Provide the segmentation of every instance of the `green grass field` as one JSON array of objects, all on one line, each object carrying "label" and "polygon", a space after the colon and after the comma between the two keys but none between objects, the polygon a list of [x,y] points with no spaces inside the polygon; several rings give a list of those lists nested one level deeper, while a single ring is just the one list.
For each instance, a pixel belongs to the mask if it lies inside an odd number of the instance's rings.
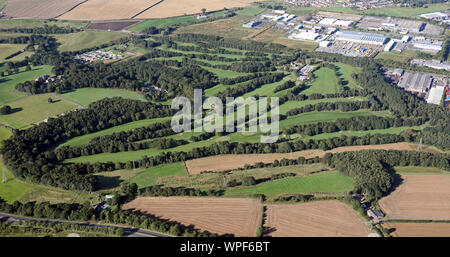
[{"label": "green grass field", "polygon": [[394,169],[397,173],[404,174],[414,173],[425,174],[449,174],[448,171],[444,171],[444,170],[432,167],[427,167],[409,166],[396,166],[398,167],[394,167]]},{"label": "green grass field", "polygon": [[10,130],[3,127],[0,127],[0,148],[2,145],[2,141],[8,139],[12,134],[12,132]]},{"label": "green grass field", "polygon": [[46,24],[50,26],[55,25],[63,27],[67,27],[68,26],[76,28],[81,28],[85,27],[88,23],[89,22],[73,21],[64,21],[54,20],[32,19],[27,19],[23,18],[25,19],[1,19],[0,22],[0,27],[3,28],[27,28],[42,27]]},{"label": "green grass field", "polygon": [[[21,98],[13,102],[8,103],[14,111],[14,109],[18,110],[11,114],[5,115],[0,115],[0,123],[6,124],[15,128],[19,129],[28,127],[32,124],[41,122],[48,117],[52,117],[62,113],[76,108],[75,105],[64,100],[57,100],[57,98],[50,94],[40,94],[38,95],[33,95]],[[48,99],[50,97],[55,101],[49,104]]]},{"label": "green grass field", "polygon": [[376,9],[366,10],[364,13],[368,15],[381,15],[397,17],[411,17],[419,15],[419,14],[428,13],[446,10],[446,9],[450,8],[450,4],[449,3],[446,3],[442,4],[432,4],[426,5],[426,7],[419,8],[403,7],[393,7]]},{"label": "green grass field", "polygon": [[166,118],[149,119],[137,121],[132,122],[117,126],[107,129],[103,130],[93,133],[73,138],[59,145],[58,147],[63,146],[67,146],[76,147],[88,144],[93,138],[101,136],[108,135],[118,132],[131,130],[137,128],[148,126],[155,123],[160,122],[166,121],[170,119],[170,117],[164,117]]},{"label": "green grass field", "polygon": [[174,176],[179,177],[183,177],[187,175],[186,168],[182,162],[177,162],[179,163],[174,163],[162,165],[150,168],[138,174],[130,179],[130,183],[136,183],[140,189],[142,188],[154,185],[157,179],[163,177],[172,177]]},{"label": "green grass field", "polygon": [[7,201],[9,203],[11,203],[17,200],[19,200],[27,193],[33,189],[33,186],[21,181],[14,177],[12,173],[8,170],[6,168],[3,163],[3,162],[0,161],[0,172],[5,172],[7,179],[8,177],[8,182],[6,183],[0,183],[0,197]]},{"label": "green grass field", "polygon": [[326,102],[326,103],[337,102],[344,102],[361,101],[366,99],[363,97],[351,97],[349,98],[327,98],[314,100],[296,101],[288,101],[280,105],[280,114],[285,114],[290,110],[297,108],[303,107],[303,106],[311,104],[312,105],[319,103]]},{"label": "green grass field", "polygon": [[[43,66],[39,66],[33,67],[31,71],[25,71],[25,68],[21,68],[19,73],[7,76],[3,78],[0,78],[0,105],[3,105],[9,102],[16,100],[25,96],[25,95],[16,91],[12,92],[17,84],[27,81],[33,80],[38,77],[44,75],[51,74],[52,67],[45,65]],[[0,67],[1,70],[4,70],[4,67]]]},{"label": "green grass field", "polygon": [[198,174],[174,178],[172,177],[159,177],[155,182],[156,184],[165,186],[166,187],[181,187],[205,189],[213,188],[216,189],[223,189],[225,182],[232,181],[230,180],[242,181],[245,177],[252,176],[257,180],[262,181],[271,177],[271,176],[288,172],[296,175],[297,176],[307,176],[314,172],[318,172],[324,169],[329,169],[327,165],[320,163],[314,163],[316,164],[300,165],[294,165],[287,167],[269,167],[245,170],[235,170],[225,175],[221,173],[217,172]]},{"label": "green grass field", "polygon": [[[26,46],[25,44],[0,44],[0,62],[5,61],[5,58],[16,52],[23,50]],[[11,60],[10,58],[9,60]]]},{"label": "green grass field", "polygon": [[190,15],[191,16],[186,16],[170,18],[162,19],[150,19],[135,25],[129,28],[128,30],[135,31],[141,31],[147,28],[152,27],[168,27],[170,26],[182,24],[188,22],[196,22],[196,20],[194,16]]},{"label": "green grass field", "polygon": [[343,131],[331,133],[325,133],[313,136],[302,136],[301,139],[324,139],[342,136],[342,135],[349,136],[355,136],[360,137],[369,134],[373,135],[376,134],[399,134],[404,131],[410,129],[418,130],[422,130],[426,125],[422,126],[408,127],[394,127],[386,129],[379,129],[363,131]]},{"label": "green grass field", "polygon": [[144,101],[146,101],[143,95],[136,92],[126,90],[116,89],[91,88],[90,88],[81,88],[83,89],[78,89],[72,92],[66,93],[61,96],[66,98],[83,106],[87,106],[91,103],[100,100],[104,98],[109,98],[118,96],[123,98]]},{"label": "green grass field", "polygon": [[352,77],[351,75],[354,73],[358,74],[359,73],[361,72],[361,68],[359,67],[354,67],[350,65],[342,63],[332,63],[338,67],[338,74],[340,73],[341,75],[339,76],[343,79],[344,85],[350,88],[359,88],[359,87],[356,82]]},{"label": "green grass field", "polygon": [[390,114],[387,112],[374,112],[367,110],[357,110],[359,111],[347,112],[331,111],[315,112],[311,112],[300,114],[295,116],[291,116],[284,120],[280,121],[280,128],[287,128],[296,125],[301,125],[311,123],[319,122],[332,121],[336,120],[340,118],[349,118],[353,117],[374,115],[381,116],[386,116]]},{"label": "green grass field", "polygon": [[233,78],[246,75],[248,73],[241,73],[230,70],[225,70],[208,67],[204,66],[203,68],[213,73],[219,78]]},{"label": "green grass field", "polygon": [[308,95],[316,93],[321,94],[331,94],[340,92],[340,87],[337,82],[339,82],[338,81],[334,73],[334,71],[328,68],[324,67],[317,70],[313,73],[316,78],[315,79],[314,78],[312,83],[307,84],[311,86],[310,87],[302,92],[302,94]]},{"label": "green grass field", "polygon": [[116,32],[110,32],[88,31],[84,31],[75,33],[67,34],[63,34],[55,35],[55,37],[60,44],[61,44],[58,48],[59,52],[76,51],[101,45],[127,36],[127,35],[122,33]]},{"label": "green grass field", "polygon": [[339,172],[328,172],[320,174],[303,177],[286,178],[269,182],[262,183],[255,186],[232,189],[227,189],[224,196],[244,196],[254,194],[263,194],[267,196],[273,196],[283,194],[312,193],[316,193],[320,192],[327,193],[335,193],[348,191],[352,188],[354,184],[351,178]]}]

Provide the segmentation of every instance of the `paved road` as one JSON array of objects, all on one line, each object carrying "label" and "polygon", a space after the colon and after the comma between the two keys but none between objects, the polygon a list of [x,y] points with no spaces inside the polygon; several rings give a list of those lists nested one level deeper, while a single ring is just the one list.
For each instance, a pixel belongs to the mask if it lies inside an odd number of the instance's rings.
[{"label": "paved road", "polygon": [[133,228],[116,225],[96,224],[85,222],[76,222],[72,221],[54,220],[42,219],[38,218],[22,217],[4,213],[0,213],[0,221],[8,222],[14,224],[21,220],[26,221],[33,221],[46,222],[56,224],[76,224],[82,226],[105,228],[111,227],[114,228],[124,228],[125,236],[130,237],[171,237],[168,235],[164,234],[147,230]]}]

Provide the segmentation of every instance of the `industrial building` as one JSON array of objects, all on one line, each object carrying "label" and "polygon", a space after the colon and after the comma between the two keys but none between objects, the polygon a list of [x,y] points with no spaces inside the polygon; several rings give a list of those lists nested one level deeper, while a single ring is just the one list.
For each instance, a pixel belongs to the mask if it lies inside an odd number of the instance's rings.
[{"label": "industrial building", "polygon": [[388,38],[382,35],[376,34],[359,32],[349,31],[346,31],[342,32],[338,32],[338,36],[336,40],[346,41],[364,44],[375,45],[383,45],[388,39]]},{"label": "industrial building", "polygon": [[331,18],[324,18],[318,23],[325,26],[333,26],[346,27],[350,27],[353,23],[353,21],[347,20],[343,20]]},{"label": "industrial building", "polygon": [[319,38],[320,34],[313,32],[301,32],[299,33],[293,33],[288,36],[289,39],[309,40],[313,41]]},{"label": "industrial building", "polygon": [[384,49],[385,52],[387,52],[391,51],[394,46],[396,43],[394,40],[390,40],[387,44]]},{"label": "industrial building", "polygon": [[420,17],[427,19],[438,21],[440,21],[448,19],[450,16],[450,15],[443,12],[434,12],[432,13],[428,13],[420,15]]},{"label": "industrial building", "polygon": [[433,78],[430,74],[405,72],[404,73],[400,78],[399,83],[398,81],[398,86],[406,91],[417,94],[418,96],[423,97],[430,87],[432,86]]},{"label": "industrial building", "polygon": [[438,52],[442,50],[442,48],[443,42],[438,40],[429,39],[422,37],[414,37],[413,42],[413,47],[415,48],[419,48],[417,49],[425,51]]},{"label": "industrial building", "polygon": [[418,33],[423,30],[426,24],[424,22],[420,21],[411,20],[397,19],[392,19],[388,17],[387,21],[382,23],[381,25],[381,29],[385,30],[396,31],[404,31],[409,32]]},{"label": "industrial building", "polygon": [[413,66],[424,66],[429,67],[435,69],[441,70],[442,69],[450,71],[450,62],[448,61],[442,62],[444,61],[438,60],[428,60],[418,59],[414,59],[409,63]]},{"label": "industrial building", "polygon": [[445,87],[443,86],[439,86],[431,88],[428,97],[427,97],[425,102],[439,105],[441,103],[442,95],[443,97]]}]

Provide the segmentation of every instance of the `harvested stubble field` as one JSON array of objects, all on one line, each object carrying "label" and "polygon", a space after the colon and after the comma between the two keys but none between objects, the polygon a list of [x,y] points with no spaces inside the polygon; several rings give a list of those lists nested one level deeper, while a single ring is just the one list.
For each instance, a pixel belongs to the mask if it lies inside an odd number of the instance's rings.
[{"label": "harvested stubble field", "polygon": [[106,20],[129,19],[153,5],[159,1],[157,0],[89,0],[70,11],[59,17],[59,19],[66,20]]},{"label": "harvested stubble field", "polygon": [[352,208],[341,202],[333,200],[331,201],[320,201],[296,204],[281,204],[267,205],[266,218],[264,229],[267,233],[266,236],[279,237],[367,237],[371,232],[363,220]]},{"label": "harvested stubble field", "polygon": [[3,11],[5,12],[7,17],[22,18],[40,18],[45,19],[54,18],[68,11],[77,5],[86,1],[87,0],[8,0],[7,4]]},{"label": "harvested stubble field", "polygon": [[[394,144],[371,145],[340,147],[328,151],[318,150],[308,150],[295,152],[289,153],[254,154],[225,155],[221,155],[195,159],[186,161],[186,166],[189,174],[198,174],[204,171],[221,171],[237,169],[245,166],[245,164],[254,164],[260,162],[267,163],[271,163],[276,160],[280,160],[284,158],[288,159],[302,157],[308,159],[316,157],[316,156],[321,157],[328,153],[336,153],[349,151],[368,150],[416,150],[417,148],[414,144],[404,143],[392,143]],[[426,148],[426,150],[433,151],[438,151],[433,148]]]},{"label": "harvested stubble field", "polygon": [[412,222],[414,223],[396,222],[386,222],[388,223],[383,223],[383,227],[388,229],[392,229],[394,230],[390,235],[398,237],[450,237],[450,223],[420,223]]},{"label": "harvested stubble field", "polygon": [[396,190],[386,197],[380,200],[380,206],[390,219],[426,220],[450,220],[450,175],[446,174],[441,174],[437,175],[433,174],[410,174],[406,175],[400,175],[403,180],[401,184]]},{"label": "harvested stubble field", "polygon": [[259,201],[255,199],[233,198],[192,197],[140,197],[122,206],[122,209],[139,211],[143,213],[178,222],[187,225],[192,225],[201,230],[221,234],[232,234],[235,236],[255,236],[262,214],[262,207]]},{"label": "harvested stubble field", "polygon": [[191,14],[200,13],[202,8],[205,8],[208,12],[213,11],[221,10],[225,8],[230,9],[230,8],[243,7],[249,6],[253,2],[257,2],[262,0],[186,0],[182,1],[176,0],[163,0],[162,2],[147,10],[141,14],[136,17],[141,19],[160,18],[164,18],[177,16],[181,16]]}]

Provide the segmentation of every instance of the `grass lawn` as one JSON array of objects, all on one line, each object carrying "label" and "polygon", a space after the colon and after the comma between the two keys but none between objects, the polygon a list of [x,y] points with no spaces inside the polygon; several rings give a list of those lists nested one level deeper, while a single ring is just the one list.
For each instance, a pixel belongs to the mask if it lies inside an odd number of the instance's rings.
[{"label": "grass lawn", "polygon": [[243,95],[244,98],[254,96],[252,97],[259,96],[274,96],[274,91],[277,86],[284,84],[287,80],[286,78],[280,81],[268,84],[266,84],[258,88]]},{"label": "grass lawn", "polygon": [[156,149],[148,149],[136,151],[132,151],[113,153],[103,153],[94,155],[77,157],[79,158],[68,159],[63,162],[68,163],[82,163],[86,162],[90,163],[101,162],[106,162],[110,161],[115,162],[125,162],[134,160],[138,160],[145,156],[150,156],[148,157],[156,156],[164,152],[177,152],[182,151],[186,152],[191,150],[194,148],[209,146],[221,138],[213,138],[209,140],[194,142],[189,144],[183,145],[169,149],[160,150]]},{"label": "grass lawn", "polygon": [[206,188],[223,189],[225,181],[230,181],[234,179],[241,182],[245,177],[252,176],[258,181],[262,181],[269,178],[274,175],[288,172],[293,173],[297,176],[307,176],[314,172],[317,172],[329,168],[326,164],[318,163],[314,164],[304,165],[294,165],[287,167],[270,167],[245,170],[236,170],[226,174],[218,172],[199,174],[174,178],[172,177],[161,177],[156,180],[156,184],[160,184],[166,187],[181,187],[205,189]]},{"label": "grass lawn", "polygon": [[394,169],[397,173],[406,174],[411,173],[430,174],[444,174],[444,173],[448,174],[448,171],[445,171],[441,169],[432,167],[427,167],[409,166],[396,166],[398,167],[394,167]]},{"label": "grass lawn", "polygon": [[410,17],[425,13],[437,12],[438,11],[443,11],[449,8],[450,8],[450,4],[449,3],[446,3],[442,4],[432,4],[426,5],[426,9],[425,7],[418,8],[404,7],[391,7],[387,8],[375,9],[366,10],[364,13],[368,15],[383,15],[397,17]]},{"label": "grass lawn", "polygon": [[136,183],[139,188],[143,188],[154,185],[157,179],[163,177],[174,176],[179,177],[183,177],[187,175],[186,167],[181,161],[177,163],[165,164],[160,166],[152,167],[138,174],[130,179],[130,183]]},{"label": "grass lawn", "polygon": [[64,97],[83,106],[87,106],[91,103],[100,100],[104,98],[109,98],[117,96],[124,98],[143,101],[146,101],[143,95],[136,92],[132,91],[117,89],[90,88],[82,88],[76,90],[72,92],[66,93],[62,95]]},{"label": "grass lawn", "polygon": [[[5,58],[16,52],[23,50],[26,46],[25,44],[0,44],[0,62],[5,61]],[[9,60],[11,60],[10,58]]]},{"label": "grass lawn", "polygon": [[163,118],[149,119],[131,122],[100,131],[93,133],[76,137],[69,140],[59,145],[60,146],[66,146],[77,147],[85,145],[89,143],[93,138],[101,136],[108,135],[118,132],[131,130],[137,128],[148,126],[155,123],[160,122],[168,121],[171,117],[165,117]]},{"label": "grass lawn", "polygon": [[109,172],[103,172],[94,174],[97,178],[97,187],[99,191],[106,190],[117,190],[120,188],[120,184],[125,181],[129,181],[130,179],[138,174],[144,170],[142,169],[134,169],[128,170],[130,169],[125,169],[123,170],[117,170]]},{"label": "grass lawn", "polygon": [[9,130],[3,127],[0,127],[0,148],[2,145],[2,141],[8,139],[12,134],[13,133]]},{"label": "grass lawn", "polygon": [[57,25],[57,26],[66,27],[68,26],[76,28],[83,28],[90,22],[72,21],[63,21],[55,20],[33,19],[29,19],[23,18],[25,19],[1,19],[0,22],[0,27],[5,29],[10,28],[27,28],[42,27],[46,24],[50,26]]},{"label": "grass lawn", "polygon": [[174,25],[176,25],[188,22],[195,22],[197,21],[192,14],[188,16],[176,17],[172,18],[158,19],[150,19],[135,25],[129,28],[128,30],[135,31],[141,31],[147,28],[152,27],[166,27]]},{"label": "grass lawn", "polygon": [[[62,113],[76,108],[75,105],[64,100],[57,100],[53,95],[49,94],[41,94],[37,95],[33,95],[24,97],[17,100],[13,102],[8,103],[12,109],[17,111],[7,115],[0,115],[0,123],[3,123],[18,129],[27,127],[34,123],[38,123],[49,117],[55,116]],[[48,100],[49,97],[53,97],[54,101],[53,103],[49,103]]]},{"label": "grass lawn", "polygon": [[328,98],[312,100],[298,101],[288,101],[281,105],[280,106],[280,114],[285,114],[290,110],[297,108],[303,107],[303,106],[311,104],[312,105],[319,103],[325,102],[329,103],[334,102],[344,102],[361,101],[366,99],[363,97],[351,97],[349,98],[332,98],[326,99]]},{"label": "grass lawn", "polygon": [[317,70],[313,73],[315,77],[315,78],[312,83],[309,83],[310,87],[302,92],[302,94],[309,95],[315,93],[324,94],[328,94],[339,93],[340,91],[340,87],[337,83],[338,81],[334,73],[334,71],[328,68],[324,67]]},{"label": "grass lawn", "polygon": [[343,80],[343,85],[348,87],[351,88],[360,88],[360,87],[352,77],[351,75],[354,73],[358,74],[359,73],[361,72],[361,68],[359,67],[354,67],[350,65],[342,63],[334,63],[338,68],[338,74],[342,74],[340,76]]},{"label": "grass lawn", "polygon": [[401,52],[394,51],[388,52],[382,52],[378,53],[375,59],[380,59],[389,60],[406,63],[410,64],[409,63],[410,59],[417,58],[418,56],[418,51],[410,50],[405,50]]},{"label": "grass lawn", "polygon": [[302,136],[301,139],[323,139],[337,137],[344,135],[349,136],[355,136],[360,137],[369,134],[373,135],[376,134],[399,134],[407,129],[422,130],[426,125],[422,126],[410,127],[394,127],[386,129],[379,129],[363,131],[343,131],[331,133],[325,133],[313,136]]},{"label": "grass lawn", "polygon": [[8,171],[3,163],[4,162],[0,162],[0,170],[1,172],[5,172],[7,179],[8,177],[8,182],[6,183],[0,183],[0,197],[7,201],[9,203],[11,203],[17,200],[19,200],[27,193],[33,189],[33,186],[17,179],[13,175],[9,170]]},{"label": "grass lawn", "polygon": [[309,193],[322,192],[344,192],[350,190],[354,184],[351,178],[339,172],[328,172],[320,174],[303,177],[288,178],[262,183],[255,186],[232,189],[227,189],[224,196],[244,196],[252,194],[263,194],[267,196],[271,196],[283,194]]},{"label": "grass lawn", "polygon": [[[12,92],[17,84],[27,81],[33,80],[38,77],[44,75],[51,74],[52,66],[45,65],[41,66],[32,67],[32,71],[25,71],[25,68],[19,69],[19,73],[7,76],[3,78],[0,78],[0,105],[3,105],[9,102],[16,100],[25,96],[25,94],[20,93],[16,91]],[[6,68],[4,66],[0,68],[2,71]]]},{"label": "grass lawn", "polygon": [[245,8],[241,10],[236,11],[236,14],[240,15],[249,16],[253,16],[257,15],[261,13],[265,10],[264,8],[256,7],[248,7],[250,8]]},{"label": "grass lawn", "polygon": [[54,36],[61,45],[58,48],[59,52],[76,51],[101,45],[127,36],[127,35],[122,33],[116,32],[110,32],[88,31],[84,31],[80,32],[67,34],[59,34]]},{"label": "grass lawn", "polygon": [[297,125],[301,125],[311,123],[319,122],[332,121],[336,120],[340,118],[348,118],[360,116],[366,116],[373,115],[382,116],[386,116],[391,115],[387,112],[374,112],[367,110],[357,110],[359,111],[346,112],[334,111],[312,112],[305,113],[294,116],[290,116],[289,118],[280,121],[280,128],[288,128]]},{"label": "grass lawn", "polygon": [[217,77],[222,78],[235,78],[241,76],[247,75],[249,73],[241,73],[230,70],[225,70],[208,67],[204,66],[203,68],[215,74]]}]

